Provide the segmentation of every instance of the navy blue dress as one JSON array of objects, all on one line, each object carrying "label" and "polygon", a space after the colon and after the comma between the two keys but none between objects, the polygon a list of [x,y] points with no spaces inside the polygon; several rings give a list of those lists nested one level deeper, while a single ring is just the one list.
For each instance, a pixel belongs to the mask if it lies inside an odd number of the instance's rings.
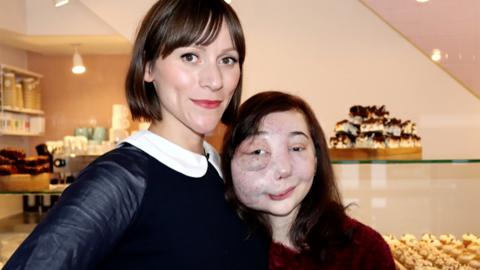
[{"label": "navy blue dress", "polygon": [[135,146],[125,143],[120,147],[106,154],[95,161],[81,173],[75,182],[66,189],[57,203],[49,212],[45,220],[40,223],[5,265],[4,269],[103,269],[223,269],[268,269],[268,244],[266,239],[257,235],[250,235],[247,228],[225,202],[223,182],[217,169],[209,162],[206,172],[202,177],[190,177],[167,166]]}]

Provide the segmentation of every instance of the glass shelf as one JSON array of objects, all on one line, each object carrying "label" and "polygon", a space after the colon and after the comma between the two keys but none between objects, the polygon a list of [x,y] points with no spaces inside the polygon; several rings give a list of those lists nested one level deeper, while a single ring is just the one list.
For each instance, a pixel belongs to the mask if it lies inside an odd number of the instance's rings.
[{"label": "glass shelf", "polygon": [[449,163],[480,163],[480,159],[399,159],[397,160],[393,159],[383,160],[332,160],[332,164],[439,164],[444,163],[442,164]]}]

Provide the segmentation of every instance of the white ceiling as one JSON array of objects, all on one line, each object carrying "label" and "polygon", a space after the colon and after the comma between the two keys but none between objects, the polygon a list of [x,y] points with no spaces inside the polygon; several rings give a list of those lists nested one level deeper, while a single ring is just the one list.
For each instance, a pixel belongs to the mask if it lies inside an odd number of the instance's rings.
[{"label": "white ceiling", "polygon": [[[155,0],[70,0],[70,4],[60,8],[54,8],[51,0],[0,0],[0,43],[30,51],[46,54],[72,54],[74,44],[80,44],[80,51],[85,54],[129,54],[131,47],[131,43],[139,21]],[[443,57],[438,63],[449,73],[480,98],[480,0],[431,0],[426,3],[419,3],[414,0],[359,0],[407,39],[428,57],[434,49],[440,49]],[[242,6],[242,0],[233,0],[233,7]]]},{"label": "white ceiling", "polygon": [[440,50],[442,58],[437,63],[467,88],[480,98],[480,0],[431,0],[424,3],[420,3],[414,0],[360,0],[367,6],[424,53],[428,58],[436,48]]}]

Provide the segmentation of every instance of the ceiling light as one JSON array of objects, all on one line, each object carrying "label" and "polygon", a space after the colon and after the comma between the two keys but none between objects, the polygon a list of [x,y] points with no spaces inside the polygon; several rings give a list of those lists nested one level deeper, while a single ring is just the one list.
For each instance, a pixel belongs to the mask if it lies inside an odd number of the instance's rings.
[{"label": "ceiling light", "polygon": [[69,3],[69,0],[53,0],[55,7],[60,7],[65,5]]},{"label": "ceiling light", "polygon": [[422,3],[428,2],[430,0],[416,0],[417,2]]},{"label": "ceiling light", "polygon": [[86,70],[85,66],[84,66],[82,58],[78,51],[78,50],[75,46],[75,51],[73,57],[73,62],[72,73],[77,74],[81,74],[85,72]]},{"label": "ceiling light", "polygon": [[436,62],[440,61],[442,57],[441,55],[441,51],[438,49],[433,49],[431,57],[432,60]]}]

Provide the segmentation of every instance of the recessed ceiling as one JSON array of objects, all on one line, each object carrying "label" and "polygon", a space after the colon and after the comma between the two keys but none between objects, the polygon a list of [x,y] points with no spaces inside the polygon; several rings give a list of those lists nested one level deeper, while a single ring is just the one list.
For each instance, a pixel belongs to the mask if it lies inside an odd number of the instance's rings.
[{"label": "recessed ceiling", "polygon": [[480,0],[432,0],[422,3],[412,0],[360,0],[368,7],[418,48],[429,58],[438,49],[441,57],[437,63],[480,99]]},{"label": "recessed ceiling", "polygon": [[28,51],[44,54],[50,54],[54,55],[63,54],[73,54],[74,50],[74,45],[78,45],[79,51],[83,54],[129,54],[131,50],[131,43],[125,38],[119,35],[85,36],[80,36],[74,35],[70,36],[34,36],[21,34],[0,29],[0,44],[3,44]]}]

